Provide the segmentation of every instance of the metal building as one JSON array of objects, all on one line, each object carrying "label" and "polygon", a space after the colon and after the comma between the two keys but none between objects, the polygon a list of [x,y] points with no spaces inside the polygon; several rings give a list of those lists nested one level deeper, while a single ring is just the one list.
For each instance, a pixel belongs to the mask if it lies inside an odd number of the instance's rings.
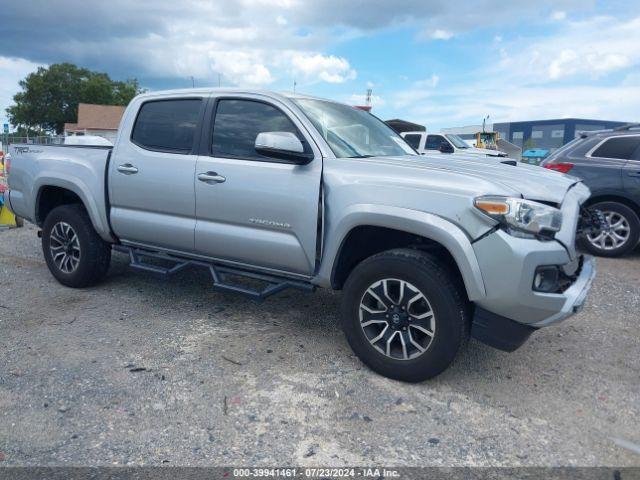
[{"label": "metal building", "polygon": [[626,122],[572,118],[497,123],[492,124],[493,130],[499,132],[500,137],[520,147],[524,150],[533,149],[544,149],[553,151],[577,137],[581,132],[613,128],[626,124]]}]

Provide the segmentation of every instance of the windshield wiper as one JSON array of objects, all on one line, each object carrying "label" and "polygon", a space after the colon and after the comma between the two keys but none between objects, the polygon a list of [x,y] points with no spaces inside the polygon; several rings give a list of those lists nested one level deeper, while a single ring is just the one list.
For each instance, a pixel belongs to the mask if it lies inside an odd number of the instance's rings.
[{"label": "windshield wiper", "polygon": [[374,155],[366,154],[362,155],[358,155],[346,157],[349,158],[369,158],[374,157]]}]

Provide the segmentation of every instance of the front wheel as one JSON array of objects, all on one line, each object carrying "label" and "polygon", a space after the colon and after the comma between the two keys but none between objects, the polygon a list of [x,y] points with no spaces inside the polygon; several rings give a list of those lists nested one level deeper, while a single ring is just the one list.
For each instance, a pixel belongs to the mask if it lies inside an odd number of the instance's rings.
[{"label": "front wheel", "polygon": [[615,257],[624,255],[631,252],[637,244],[640,237],[640,221],[634,211],[625,205],[617,202],[601,202],[590,206],[589,209],[593,209],[600,210],[604,216],[605,222],[604,228],[597,232],[587,234],[581,241],[584,248],[591,253],[598,256],[609,257]]},{"label": "front wheel", "polygon": [[80,204],[69,204],[54,208],[47,216],[43,225],[42,240],[42,249],[48,268],[56,279],[65,286],[80,288],[90,286],[97,283],[104,278],[108,270],[111,256],[111,247],[96,232],[86,211]]},{"label": "front wheel", "polygon": [[411,382],[419,382],[436,376],[450,365],[469,337],[469,305],[459,282],[448,268],[434,256],[420,251],[405,249],[398,249],[381,253],[364,260],[351,273],[344,287],[342,309],[342,326],[349,344],[360,359],[373,370],[390,378]]}]

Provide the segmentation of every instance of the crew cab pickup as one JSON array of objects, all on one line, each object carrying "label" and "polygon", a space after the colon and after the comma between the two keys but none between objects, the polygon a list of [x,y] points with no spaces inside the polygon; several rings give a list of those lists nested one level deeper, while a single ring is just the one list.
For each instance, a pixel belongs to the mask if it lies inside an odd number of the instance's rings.
[{"label": "crew cab pickup", "polygon": [[535,330],[561,321],[580,310],[595,274],[594,261],[575,250],[582,203],[589,197],[589,190],[577,179],[536,167],[459,160],[450,161],[418,155],[404,140],[371,114],[339,103],[306,96],[237,89],[196,89],[141,94],[126,109],[114,147],[13,145],[5,201],[12,211],[41,227],[43,255],[53,276],[65,286],[81,288],[95,284],[106,276],[113,248],[127,253],[133,267],[168,275],[191,265],[210,269],[215,288],[244,293],[259,300],[288,287],[312,290],[317,287],[343,290],[341,324],[352,349],[370,368],[386,376],[407,381],[420,381],[437,375],[450,364],[470,335],[507,352],[517,349]]},{"label": "crew cab pickup", "polygon": [[495,150],[470,146],[467,142],[457,135],[453,134],[433,134],[422,131],[416,131],[414,132],[403,132],[400,134],[418,153],[425,154],[446,154],[463,155],[473,157],[490,157],[503,158],[508,156],[506,152]]}]

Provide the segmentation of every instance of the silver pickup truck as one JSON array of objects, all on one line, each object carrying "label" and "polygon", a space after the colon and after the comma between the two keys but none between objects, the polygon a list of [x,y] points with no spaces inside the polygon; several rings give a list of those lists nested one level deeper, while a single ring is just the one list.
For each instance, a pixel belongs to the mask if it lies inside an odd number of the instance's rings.
[{"label": "silver pickup truck", "polygon": [[313,97],[236,89],[199,89],[150,93],[137,96],[126,109],[114,147],[12,145],[5,202],[12,211],[41,227],[43,253],[52,275],[64,285],[82,288],[98,283],[108,272],[112,248],[128,253],[132,267],[167,275],[194,265],[210,270],[214,287],[262,299],[285,288],[342,290],[342,327],[353,350],[370,368],[386,376],[407,381],[420,381],[438,375],[451,363],[470,335],[501,350],[514,351],[537,329],[563,320],[580,309],[596,272],[592,258],[577,253],[575,246],[583,204],[590,192],[578,179],[515,162],[487,163],[418,155],[404,140],[373,115],[342,104]]}]

